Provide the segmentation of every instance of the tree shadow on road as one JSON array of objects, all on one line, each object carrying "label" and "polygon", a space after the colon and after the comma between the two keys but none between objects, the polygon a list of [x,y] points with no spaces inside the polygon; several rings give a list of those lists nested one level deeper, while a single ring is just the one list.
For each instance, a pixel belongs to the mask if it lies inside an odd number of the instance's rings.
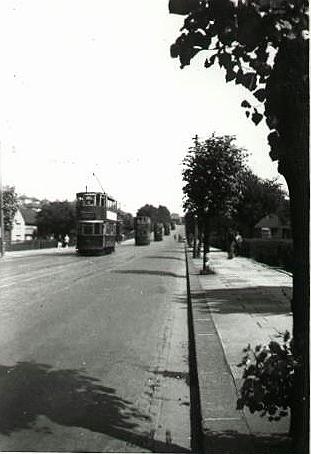
[{"label": "tree shadow on road", "polygon": [[187,277],[184,275],[179,275],[175,273],[167,271],[155,270],[145,270],[147,269],[141,270],[137,269],[133,269],[131,270],[114,270],[110,271],[113,273],[122,274],[133,274],[152,275],[166,276],[170,277],[181,278],[185,279]]},{"label": "tree shadow on road", "polygon": [[99,379],[91,377],[81,371],[68,369],[56,370],[49,365],[30,362],[19,362],[12,366],[0,365],[0,433],[8,436],[15,431],[26,429],[31,429],[45,433],[52,433],[49,428],[36,427],[37,418],[42,415],[47,417],[54,423],[64,426],[84,428],[94,432],[102,433],[131,444],[149,449],[156,452],[187,452],[181,447],[173,444],[169,445],[160,441],[153,440],[148,431],[139,430],[139,426],[146,427],[146,423],[150,422],[150,417],[136,409],[130,401],[118,397],[113,388],[101,385]]},{"label": "tree shadow on road", "polygon": [[208,430],[205,431],[204,438],[204,444],[208,453],[213,454],[251,454],[249,453],[258,454],[298,454],[291,448],[291,441],[287,434],[269,435],[265,434],[249,435],[240,433],[236,431],[230,430],[220,432]]},{"label": "tree shadow on road", "polygon": [[230,288],[192,292],[191,297],[192,304],[198,306],[201,312],[206,312],[226,314],[239,313],[259,314],[264,315],[283,315],[291,316],[291,311],[289,295],[291,291],[291,287],[256,286],[257,287],[235,288]]},{"label": "tree shadow on road", "polygon": [[147,256],[144,258],[149,259],[159,259],[163,260],[161,259],[175,260],[184,262],[185,260],[185,258],[170,256],[158,255],[160,256],[153,255],[155,256]]},{"label": "tree shadow on road", "polygon": [[184,248],[177,248],[175,249],[170,249],[172,250],[165,249],[165,253],[175,254],[176,253],[184,253]]}]

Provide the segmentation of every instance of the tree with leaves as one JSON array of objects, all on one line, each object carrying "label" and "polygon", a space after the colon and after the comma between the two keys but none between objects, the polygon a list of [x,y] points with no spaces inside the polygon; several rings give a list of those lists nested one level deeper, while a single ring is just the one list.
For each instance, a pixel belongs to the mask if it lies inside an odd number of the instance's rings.
[{"label": "tree with leaves", "polygon": [[246,169],[241,175],[242,181],[242,196],[239,203],[236,208],[236,212],[234,216],[234,224],[244,237],[252,237],[254,233],[254,228],[257,222],[266,215],[274,213],[278,215],[284,221],[288,221],[289,217],[289,212],[285,192],[281,187],[280,183],[273,179],[263,179],[254,174],[250,169]]},{"label": "tree with leaves", "polygon": [[166,206],[159,205],[158,209],[157,210],[157,218],[158,222],[165,224],[170,224],[171,220],[171,216],[170,212]]},{"label": "tree with leaves", "polygon": [[40,211],[37,215],[38,235],[43,237],[52,235],[56,238],[63,236],[74,231],[76,227],[76,222],[75,203],[67,201],[56,201],[54,202],[49,202],[43,205]]},{"label": "tree with leaves", "polygon": [[183,190],[185,195],[184,200],[184,209],[197,218],[202,230],[204,242],[203,265],[203,272],[207,271],[206,263],[207,261],[207,253],[209,249],[209,241],[211,222],[216,216],[223,216],[227,218],[232,218],[242,193],[241,181],[241,175],[245,166],[244,161],[247,153],[242,149],[234,146],[234,136],[217,136],[213,134],[210,138],[201,141],[195,136],[193,146],[189,150],[183,162],[183,179],[185,183]]},{"label": "tree with leaves", "polygon": [[171,217],[170,212],[166,206],[159,205],[158,209],[152,205],[148,204],[146,204],[137,211],[137,216],[147,216],[151,218],[151,220],[152,224],[159,223],[170,223],[171,219]]},{"label": "tree with leaves", "polygon": [[117,218],[120,224],[119,232],[122,236],[123,233],[127,238],[129,236],[132,231],[133,233],[134,227],[134,219],[131,213],[128,213],[118,209],[117,216]]},{"label": "tree with leaves", "polygon": [[299,359],[300,367],[295,370],[294,403],[292,407],[290,432],[297,450],[304,452],[309,445],[309,308],[310,282],[309,249],[309,215],[310,193],[309,170],[309,65],[308,0],[295,0],[268,2],[260,0],[169,0],[169,8],[171,13],[187,15],[180,35],[171,47],[171,57],[180,59],[181,67],[189,65],[193,57],[201,51],[207,51],[208,57],[205,61],[206,69],[217,63],[226,71],[226,81],[242,85],[253,95],[252,99],[246,100],[241,104],[246,110],[246,114],[256,125],[264,118],[270,130],[268,137],[271,159],[278,161],[278,170],[286,179],[290,197],[291,221],[294,246],[293,299],[292,298],[294,353]]},{"label": "tree with leaves", "polygon": [[150,217],[151,221],[151,222],[153,225],[156,221],[157,223],[157,208],[150,204],[145,204],[145,205],[137,210],[137,216],[146,216]]},{"label": "tree with leaves", "polygon": [[3,196],[3,212],[4,230],[7,232],[11,232],[13,225],[13,220],[16,212],[18,208],[18,204],[17,195],[14,187],[6,186],[3,191],[2,198]]}]

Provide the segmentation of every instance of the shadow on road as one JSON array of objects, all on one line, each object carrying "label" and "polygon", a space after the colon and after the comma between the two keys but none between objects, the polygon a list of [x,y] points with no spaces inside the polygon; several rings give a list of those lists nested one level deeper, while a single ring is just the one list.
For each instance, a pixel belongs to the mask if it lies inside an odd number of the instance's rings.
[{"label": "shadow on road", "polygon": [[290,439],[286,434],[274,435],[254,435],[250,436],[246,434],[242,434],[235,431],[229,431],[219,432],[207,430],[204,435],[204,444],[206,448],[206,452],[212,453],[245,454],[250,454],[250,440],[253,447],[253,454],[299,454],[292,450]]},{"label": "shadow on road", "polygon": [[236,313],[265,314],[263,315],[282,314],[291,315],[290,301],[288,296],[291,291],[290,287],[255,286],[255,287],[218,289],[214,290],[207,290],[204,292],[192,293],[191,298],[193,305],[200,305],[200,312],[210,311],[212,313],[221,313],[225,314]]},{"label": "shadow on road", "polygon": [[[170,256],[166,256],[160,255],[158,256],[147,256],[144,258],[149,259],[159,259],[163,260],[161,259],[175,260],[184,262],[186,260],[183,258]],[[180,250],[179,252],[181,252]]]},{"label": "shadow on road", "polygon": [[133,274],[152,275],[166,276],[170,277],[181,278],[185,279],[187,277],[184,275],[179,275],[175,273],[166,271],[154,270],[140,270],[134,269],[132,270],[112,270],[111,273],[126,274]]},{"label": "shadow on road", "polygon": [[154,440],[148,432],[135,433],[134,429],[139,429],[139,424],[150,420],[149,416],[142,413],[135,408],[132,403],[117,396],[113,388],[102,386],[98,379],[85,375],[82,371],[69,369],[57,370],[48,365],[31,362],[19,362],[12,367],[0,365],[0,397],[1,401],[0,414],[0,433],[8,436],[15,431],[26,429],[31,429],[45,433],[51,433],[51,429],[47,427],[35,427],[38,416],[43,415],[59,425],[84,428],[96,432],[105,434],[133,445],[143,447],[156,452],[188,452],[183,448],[173,444],[169,445],[163,442]]},{"label": "shadow on road", "polygon": [[184,248],[175,248],[177,249],[173,249],[169,250],[165,249],[165,253],[173,254],[177,253],[181,254],[180,253],[184,252]]}]

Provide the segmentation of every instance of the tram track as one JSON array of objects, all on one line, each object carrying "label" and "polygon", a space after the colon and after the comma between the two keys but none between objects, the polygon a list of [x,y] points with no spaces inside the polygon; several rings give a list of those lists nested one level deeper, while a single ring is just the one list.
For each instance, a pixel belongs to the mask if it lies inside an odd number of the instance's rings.
[{"label": "tram track", "polygon": [[[87,260],[87,262],[76,261],[76,257],[72,261],[65,263],[65,262],[54,264],[49,263],[44,265],[44,269],[42,271],[42,265],[38,268],[28,268],[12,275],[7,270],[7,275],[1,277],[0,289],[7,289],[16,286],[21,287],[32,281],[39,281],[43,279],[49,279],[57,275],[66,274],[66,279],[73,282],[76,282],[82,279],[98,276],[99,274],[108,273],[114,269],[119,268],[111,265],[117,265],[122,260],[121,266],[123,265],[123,261],[125,258],[127,263],[134,259],[137,255],[131,254],[127,257],[125,256],[129,254],[116,255],[118,256],[108,256],[113,259],[102,263],[98,260]],[[85,265],[86,267],[80,271],[81,266]],[[46,285],[50,284],[48,280],[45,284]],[[95,257],[98,259],[101,257]],[[76,274],[78,271],[78,277]]]}]

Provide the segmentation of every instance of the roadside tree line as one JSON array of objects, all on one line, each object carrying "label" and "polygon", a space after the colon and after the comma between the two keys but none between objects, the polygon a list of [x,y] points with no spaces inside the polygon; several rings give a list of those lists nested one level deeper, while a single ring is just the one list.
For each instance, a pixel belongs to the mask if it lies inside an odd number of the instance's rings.
[{"label": "roadside tree line", "polygon": [[239,231],[243,237],[253,238],[255,224],[265,216],[271,214],[277,214],[285,223],[290,218],[289,203],[286,193],[276,179],[262,179],[255,175],[247,165],[247,152],[235,145],[235,136],[218,136],[214,134],[207,139],[201,140],[196,136],[183,162],[184,198],[184,205],[188,240],[194,241],[194,256],[198,256],[202,242],[204,247],[203,258],[203,271],[207,271],[207,254],[209,250],[211,233],[216,234],[225,242],[229,230]]}]

